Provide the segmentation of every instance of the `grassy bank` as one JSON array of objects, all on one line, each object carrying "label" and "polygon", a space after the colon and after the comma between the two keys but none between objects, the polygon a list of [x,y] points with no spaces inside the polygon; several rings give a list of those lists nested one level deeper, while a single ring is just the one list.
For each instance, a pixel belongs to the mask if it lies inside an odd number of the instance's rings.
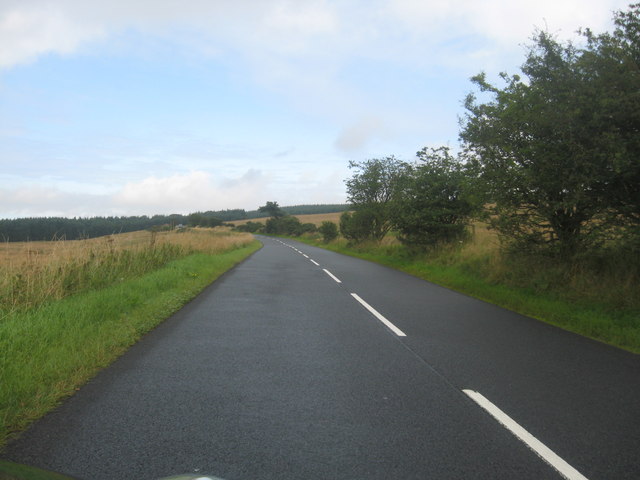
[{"label": "grassy bank", "polygon": [[343,238],[325,245],[317,236],[296,238],[310,244],[382,264],[546,322],[574,332],[640,354],[640,291],[638,279],[637,262],[620,256],[597,259],[591,258],[570,266],[539,258],[513,257],[500,252],[495,235],[479,227],[473,240],[467,243],[419,254],[410,252],[391,238],[385,238],[382,244],[349,245]]},{"label": "grassy bank", "polygon": [[0,445],[4,444],[9,436],[53,408],[63,398],[71,394],[99,370],[110,363],[143,335],[180,308],[216,278],[259,248],[259,242],[247,243],[245,237],[244,246],[240,245],[219,253],[195,252],[170,261],[160,268],[112,284],[103,288],[85,290],[54,301],[49,301],[32,308],[18,308],[6,313],[0,324],[0,441]]}]

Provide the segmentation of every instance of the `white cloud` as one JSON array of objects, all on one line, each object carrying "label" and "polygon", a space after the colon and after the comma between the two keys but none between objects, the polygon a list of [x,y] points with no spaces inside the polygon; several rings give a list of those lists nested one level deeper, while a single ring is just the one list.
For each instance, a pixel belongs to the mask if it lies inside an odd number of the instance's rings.
[{"label": "white cloud", "polygon": [[317,169],[309,169],[301,171],[297,177],[291,181],[287,188],[287,196],[286,203],[276,197],[272,197],[284,206],[292,205],[309,204],[346,203],[346,193],[344,180],[349,174],[348,169],[345,167],[340,169],[334,169],[326,171],[320,171]]},{"label": "white cloud", "polygon": [[140,181],[126,184],[113,198],[115,206],[126,207],[127,211],[148,212],[166,212],[185,213],[198,211],[216,210],[241,207],[250,208],[262,201],[268,188],[269,177],[256,170],[249,170],[241,177],[234,179],[222,178],[217,181],[212,174],[204,171],[195,171],[185,174],[177,174],[166,177],[151,176]]},{"label": "white cloud", "polygon": [[279,40],[278,45],[278,50],[290,53],[304,53],[307,49],[306,42],[314,37],[330,35],[337,32],[338,20],[326,1],[305,2],[295,1],[287,1],[275,4],[272,10],[267,14],[262,25],[264,29],[260,37],[270,43],[275,39]]},{"label": "white cloud", "polygon": [[105,31],[101,26],[88,24],[72,18],[63,10],[55,8],[51,5],[31,5],[27,2],[12,9],[0,10],[0,44],[4,45],[0,50],[0,67],[8,67],[33,60],[39,56],[48,53],[70,54],[79,48],[84,43],[104,37]]},{"label": "white cloud", "polygon": [[230,0],[177,2],[173,0],[114,0],[89,3],[85,0],[5,0],[0,5],[0,43],[3,47],[0,57],[0,66],[6,67],[21,63],[46,53],[69,54],[88,42],[129,29],[156,35],[170,37],[196,31],[203,33],[199,38],[203,50],[211,50],[211,41],[221,41],[238,45],[246,45],[274,52],[304,54],[309,46],[307,39],[335,33],[338,21],[329,2],[322,0],[290,1]]},{"label": "white cloud", "polygon": [[543,28],[548,27],[551,32],[561,33],[564,38],[574,37],[578,27],[590,27],[596,31],[608,28],[614,10],[625,9],[628,4],[627,0],[540,0],[533,2],[529,0],[452,0],[445,2],[434,2],[419,0],[396,0],[387,4],[389,14],[410,28],[415,36],[445,39],[462,35],[469,36],[477,35],[510,47],[526,40],[531,34],[534,27]]},{"label": "white cloud", "polygon": [[68,185],[63,184],[57,185],[42,183],[24,184],[14,188],[0,187],[0,218],[28,217],[33,216],[68,216],[129,215],[152,215],[158,213],[189,213],[197,211],[217,210],[235,208],[253,209],[272,196],[270,192],[271,177],[251,168],[238,178],[221,178],[217,181],[211,173],[199,171],[162,177],[152,176],[137,182],[128,183],[114,193],[105,192],[98,194],[75,189],[67,190]]},{"label": "white cloud", "polygon": [[512,48],[529,36],[534,26],[544,27],[546,21],[551,31],[561,31],[570,37],[579,26],[588,26],[597,31],[609,27],[612,10],[627,8],[627,0],[541,0],[534,2],[527,0],[450,0],[446,2],[407,0],[344,2],[325,0],[244,0],[240,2],[230,0],[177,2],[172,0],[111,0],[107,2],[88,2],[84,0],[4,0],[0,6],[0,66],[6,67],[32,59],[41,54],[53,52],[68,54],[89,42],[130,29],[161,36],[184,36],[185,32],[201,32],[187,43],[193,48],[198,41],[203,51],[219,51],[217,44],[222,44],[254,60],[312,57],[319,59],[331,57],[342,63],[351,54],[372,56],[403,53],[396,48],[407,34],[424,47],[435,44],[443,45],[460,36],[488,39]]},{"label": "white cloud", "polygon": [[28,184],[13,188],[0,188],[0,218],[36,217],[45,216],[62,216],[69,217],[78,216],[115,215],[124,214],[125,212],[114,210],[109,201],[109,197],[105,195],[66,192],[55,186],[36,184]]},{"label": "white cloud", "polygon": [[345,115],[355,119],[366,107],[385,113],[374,97],[364,95],[357,86],[342,76],[353,61],[385,62],[415,72],[435,72],[443,66],[461,68],[469,75],[478,71],[509,68],[500,57],[507,52],[518,62],[523,58],[519,44],[527,41],[535,25],[543,27],[546,20],[550,29],[571,36],[578,26],[588,26],[597,31],[609,26],[612,10],[626,7],[626,0],[526,0],[450,0],[446,2],[404,0],[339,2],[335,0],[230,0],[177,2],[173,0],[112,0],[100,2],[81,0],[24,0],[3,2],[0,11],[0,67],[7,68],[47,53],[69,54],[96,40],[107,40],[125,31],[134,31],[157,38],[165,38],[184,49],[184,55],[227,55],[235,61],[242,61],[251,73],[253,82],[277,93],[304,111],[335,119]]}]

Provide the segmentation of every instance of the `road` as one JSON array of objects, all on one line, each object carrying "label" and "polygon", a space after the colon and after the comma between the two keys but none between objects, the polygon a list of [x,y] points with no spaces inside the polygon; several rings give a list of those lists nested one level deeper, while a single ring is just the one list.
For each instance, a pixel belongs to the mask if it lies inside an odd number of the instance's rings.
[{"label": "road", "polygon": [[[640,357],[567,332],[378,265],[288,240],[262,238],[265,247],[228,273],[146,337],[64,403],[9,445],[2,457],[86,479],[152,479],[179,473],[209,473],[228,480],[283,479],[640,479]],[[499,408],[499,421],[489,410]]]}]

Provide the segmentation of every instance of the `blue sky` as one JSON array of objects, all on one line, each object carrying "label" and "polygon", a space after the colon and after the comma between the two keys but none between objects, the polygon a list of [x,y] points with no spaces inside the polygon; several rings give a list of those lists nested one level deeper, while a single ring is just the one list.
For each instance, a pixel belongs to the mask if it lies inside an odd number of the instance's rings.
[{"label": "blue sky", "polygon": [[469,77],[483,70],[493,79],[500,70],[515,73],[525,57],[523,47],[536,27],[545,28],[564,39],[576,38],[575,31],[582,25],[598,31],[610,30],[612,12],[629,4],[618,0],[509,1],[349,0],[184,0],[0,0],[0,218],[37,216],[149,215],[235,208],[255,209],[269,200],[285,205],[346,202],[344,180],[350,175],[347,162],[392,155],[409,161],[423,146],[458,145],[458,118],[463,115],[462,100],[472,88]]}]

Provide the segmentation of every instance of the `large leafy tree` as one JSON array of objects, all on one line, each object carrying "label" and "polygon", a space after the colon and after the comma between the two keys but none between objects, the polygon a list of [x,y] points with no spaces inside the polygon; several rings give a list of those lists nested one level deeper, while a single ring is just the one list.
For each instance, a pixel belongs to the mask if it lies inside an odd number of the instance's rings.
[{"label": "large leafy tree", "polygon": [[619,11],[614,16],[615,28],[613,32],[596,35],[589,30],[583,32],[588,43],[581,60],[582,68],[588,73],[590,82],[597,88],[598,95],[592,100],[598,104],[598,120],[603,133],[603,146],[609,152],[605,175],[602,180],[601,190],[617,221],[625,225],[640,226],[640,3],[631,5],[627,11]]},{"label": "large leafy tree", "polygon": [[391,206],[396,186],[404,167],[404,163],[392,156],[367,160],[363,162],[350,162],[348,167],[354,170],[353,176],[345,181],[347,189],[348,199],[354,211],[353,213],[346,213],[341,217],[340,228],[343,235],[347,238],[354,241],[360,241],[368,239],[378,241],[384,237],[391,227]]},{"label": "large leafy tree", "polygon": [[478,103],[473,93],[468,96],[465,103],[467,114],[462,126],[461,136],[468,152],[477,162],[483,183],[489,196],[492,224],[499,232],[517,242],[519,246],[535,247],[546,246],[564,255],[572,255],[597,238],[597,233],[605,228],[603,216],[609,205],[612,164],[618,151],[615,130],[611,126],[608,99],[609,93],[587,62],[582,52],[570,44],[562,44],[545,32],[538,32],[522,67],[523,76],[500,74],[505,86],[499,88],[489,83],[483,73],[472,79],[482,93],[491,96],[490,102]]}]

